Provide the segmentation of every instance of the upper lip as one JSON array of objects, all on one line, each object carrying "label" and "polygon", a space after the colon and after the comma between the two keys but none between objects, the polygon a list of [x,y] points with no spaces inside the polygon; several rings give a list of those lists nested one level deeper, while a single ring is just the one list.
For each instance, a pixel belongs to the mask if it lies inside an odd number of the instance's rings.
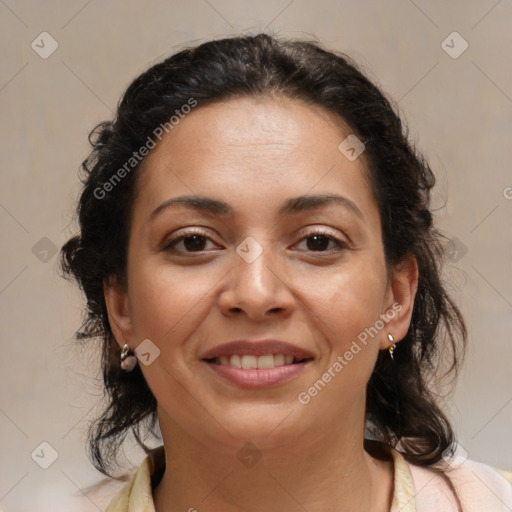
[{"label": "upper lip", "polygon": [[241,355],[249,355],[260,356],[268,354],[276,354],[291,355],[297,359],[308,359],[314,357],[311,353],[302,348],[287,342],[271,339],[265,340],[256,340],[252,341],[246,340],[237,340],[216,346],[202,354],[201,359],[214,359],[222,356]]}]

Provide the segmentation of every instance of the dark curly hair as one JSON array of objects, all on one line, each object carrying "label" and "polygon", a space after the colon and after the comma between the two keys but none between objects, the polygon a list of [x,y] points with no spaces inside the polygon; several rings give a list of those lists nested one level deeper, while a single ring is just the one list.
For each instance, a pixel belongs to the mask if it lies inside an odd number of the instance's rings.
[{"label": "dark curly hair", "polygon": [[83,323],[76,335],[79,340],[94,338],[102,340],[102,365],[106,404],[102,413],[89,430],[90,457],[96,468],[106,475],[115,467],[117,451],[130,431],[147,454],[146,436],[157,424],[156,401],[138,366],[132,373],[124,373],[119,366],[120,350],[109,325],[103,287],[113,275],[125,287],[130,215],[136,195],[139,163],[132,160],[150,140],[155,140],[156,127],[170,127],[169,119],[185,105],[197,102],[197,107],[238,97],[258,95],[282,96],[303,101],[337,115],[366,146],[364,154],[371,186],[377,201],[381,218],[383,246],[388,273],[407,256],[414,255],[418,263],[419,281],[409,330],[395,351],[393,360],[382,350],[367,386],[366,427],[370,436],[400,450],[407,461],[434,469],[456,440],[450,423],[438,404],[439,397],[434,385],[448,375],[456,377],[464,354],[467,332],[462,314],[447,292],[441,278],[441,268],[444,258],[443,235],[434,227],[430,208],[430,192],[435,183],[435,178],[428,164],[411,143],[395,107],[346,55],[323,48],[318,42],[285,40],[266,34],[238,36],[211,41],[182,50],[150,68],[133,81],[120,101],[114,120],[101,123],[88,136],[93,150],[82,165],[83,188],[77,209],[80,231],[62,246],[61,267],[64,277],[73,276],[87,297],[87,309]]}]

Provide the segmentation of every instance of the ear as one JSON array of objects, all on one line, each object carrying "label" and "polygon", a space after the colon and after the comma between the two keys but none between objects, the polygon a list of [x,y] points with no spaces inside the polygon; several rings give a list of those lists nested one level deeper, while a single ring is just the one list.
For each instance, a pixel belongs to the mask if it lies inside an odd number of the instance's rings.
[{"label": "ear", "polygon": [[390,344],[387,334],[391,334],[396,343],[405,337],[410,326],[418,284],[418,269],[416,257],[411,254],[394,267],[390,285],[385,304],[388,304],[384,313],[388,319],[383,330],[383,335],[380,341],[380,348],[385,349],[389,348]]},{"label": "ear", "polygon": [[126,343],[130,344],[133,338],[133,331],[132,320],[130,312],[130,305],[127,291],[120,285],[115,277],[111,276],[108,282],[104,286],[104,294],[110,326],[115,337],[120,347]]}]

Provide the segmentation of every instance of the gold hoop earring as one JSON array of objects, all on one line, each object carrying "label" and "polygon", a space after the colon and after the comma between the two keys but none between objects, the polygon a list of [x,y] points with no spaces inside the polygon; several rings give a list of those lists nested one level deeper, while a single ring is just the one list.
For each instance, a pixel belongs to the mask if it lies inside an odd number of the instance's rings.
[{"label": "gold hoop earring", "polygon": [[388,349],[391,359],[394,360],[393,353],[394,349],[395,351],[396,344],[394,343],[394,339],[392,335],[390,334],[388,334],[388,339],[392,344]]}]

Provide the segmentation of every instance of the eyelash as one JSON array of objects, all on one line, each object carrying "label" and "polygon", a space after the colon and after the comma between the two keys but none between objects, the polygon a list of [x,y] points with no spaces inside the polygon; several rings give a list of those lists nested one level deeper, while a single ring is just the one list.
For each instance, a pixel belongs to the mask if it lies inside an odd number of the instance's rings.
[{"label": "eyelash", "polygon": [[[348,248],[348,245],[335,236],[332,232],[320,229],[316,229],[303,235],[300,241],[306,240],[314,236],[322,236],[333,242],[337,246],[334,250],[339,251]],[[203,231],[198,229],[194,229],[175,237],[165,244],[163,248],[164,251],[173,252],[179,252],[181,251],[176,251],[175,246],[180,242],[187,238],[197,235],[204,237],[206,239],[211,240],[211,237]],[[315,254],[330,253],[334,249],[328,249],[324,251],[313,251],[315,250],[308,251]],[[184,251],[187,254],[202,253],[205,251]]]}]

